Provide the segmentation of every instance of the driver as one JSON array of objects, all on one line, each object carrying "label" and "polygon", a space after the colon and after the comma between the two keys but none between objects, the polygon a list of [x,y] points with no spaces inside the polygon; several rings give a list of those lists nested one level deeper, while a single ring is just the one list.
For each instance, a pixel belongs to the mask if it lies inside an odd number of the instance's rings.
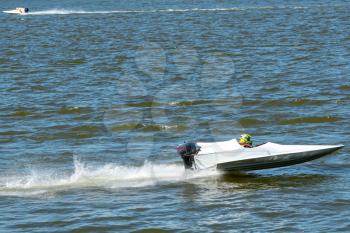
[{"label": "driver", "polygon": [[253,143],[251,137],[252,139],[251,135],[247,134],[243,134],[240,136],[239,143],[240,145],[246,148],[253,148]]},{"label": "driver", "polygon": [[21,14],[28,13],[29,11],[29,9],[28,8],[24,8],[18,7],[20,8],[16,8],[16,11]]}]

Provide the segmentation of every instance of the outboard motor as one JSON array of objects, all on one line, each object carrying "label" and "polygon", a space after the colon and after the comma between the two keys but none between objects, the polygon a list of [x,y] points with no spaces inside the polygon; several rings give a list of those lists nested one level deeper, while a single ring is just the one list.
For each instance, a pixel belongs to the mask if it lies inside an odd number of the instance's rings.
[{"label": "outboard motor", "polygon": [[29,12],[29,8],[24,8],[24,12],[27,13]]},{"label": "outboard motor", "polygon": [[200,150],[200,148],[196,143],[192,142],[188,142],[180,145],[175,149],[177,149],[177,153],[182,157],[184,163],[185,169],[194,169],[195,164],[194,161],[194,156],[197,155]]}]

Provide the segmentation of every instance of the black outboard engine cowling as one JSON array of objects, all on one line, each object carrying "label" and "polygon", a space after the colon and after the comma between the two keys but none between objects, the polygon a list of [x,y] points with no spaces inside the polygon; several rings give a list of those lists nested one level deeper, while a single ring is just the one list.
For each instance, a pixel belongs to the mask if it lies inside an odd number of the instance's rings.
[{"label": "black outboard engine cowling", "polygon": [[177,153],[181,156],[184,162],[185,169],[194,169],[194,156],[200,151],[200,147],[195,143],[193,142],[189,142],[180,145],[175,149],[177,149]]}]

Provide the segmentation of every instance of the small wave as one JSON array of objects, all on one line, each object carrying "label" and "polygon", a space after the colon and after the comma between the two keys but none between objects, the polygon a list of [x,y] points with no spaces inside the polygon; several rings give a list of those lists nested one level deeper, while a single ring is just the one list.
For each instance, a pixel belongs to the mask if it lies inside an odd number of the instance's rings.
[{"label": "small wave", "polygon": [[125,124],[119,125],[109,127],[109,131],[110,130],[113,132],[119,132],[133,130],[140,130],[146,132],[154,132],[171,130],[175,130],[182,131],[186,129],[186,127],[185,126],[177,125],[149,125],[138,123],[129,123]]},{"label": "small wave", "polygon": [[103,124],[95,124],[91,123],[93,124],[71,125],[64,124],[62,125],[57,125],[46,127],[44,127],[40,129],[34,134],[30,137],[30,139],[38,141],[56,140],[67,139],[82,139],[91,138],[103,135],[107,132]]},{"label": "small wave", "polygon": [[341,90],[346,90],[344,91],[349,90],[350,90],[350,85],[343,85],[338,88]]},{"label": "small wave", "polygon": [[40,85],[33,85],[32,87],[31,85],[31,90],[34,91],[44,91],[48,90],[48,88],[44,86]]},{"label": "small wave", "polygon": [[215,170],[209,170],[194,172],[189,172],[185,171],[182,165],[174,164],[155,164],[146,161],[143,166],[123,166],[110,163],[99,166],[90,166],[81,162],[74,156],[74,171],[70,174],[61,173],[53,171],[38,170],[32,170],[30,174],[7,177],[0,181],[0,196],[18,196],[39,195],[45,193],[66,190],[74,188],[95,187],[110,189],[114,189],[149,186],[163,182],[182,181],[202,177],[221,174]]},{"label": "small wave", "polygon": [[167,105],[174,106],[181,106],[179,107],[188,106],[205,105],[220,105],[232,103],[232,99],[228,99],[230,98],[226,99],[215,99],[211,100],[205,99],[201,100],[197,100],[179,101],[174,101],[167,104]]},{"label": "small wave", "polygon": [[143,102],[128,103],[127,106],[134,107],[149,107],[158,106],[159,104],[155,102],[151,101],[141,101]]},{"label": "small wave", "polygon": [[0,131],[0,136],[14,136],[25,135],[31,133],[28,131],[24,131],[14,130],[10,130],[8,131]]},{"label": "small wave", "polygon": [[191,106],[207,104],[211,103],[214,101],[204,100],[195,100],[191,101],[185,101],[173,102],[169,105],[180,106]]},{"label": "small wave", "polygon": [[320,105],[325,104],[329,101],[327,100],[322,100],[304,99],[286,99],[284,100],[273,100],[265,102],[263,105],[268,107],[272,107],[291,106],[298,106],[315,105]]},{"label": "small wave", "polygon": [[11,115],[11,116],[16,117],[25,117],[32,114],[29,110],[20,110],[13,112]]},{"label": "small wave", "polygon": [[86,60],[83,58],[76,58],[78,59],[62,60],[54,61],[50,61],[49,64],[57,67],[66,68],[72,67],[84,64],[85,62],[86,64]]},{"label": "small wave", "polygon": [[[128,103],[127,106],[134,107],[149,107],[164,106],[168,105],[173,106],[188,106],[201,105],[205,104],[216,103],[212,100],[191,100],[187,101],[174,101],[169,103],[150,101],[145,101],[133,103]],[[216,102],[218,102],[217,100]]]},{"label": "small wave", "polygon": [[[47,109],[33,108],[29,109],[25,107],[16,108],[12,109],[13,108],[9,108],[3,109],[7,112],[9,112],[6,116],[18,118],[25,117],[32,117],[39,118],[51,116],[51,115],[56,114],[68,115],[71,114],[83,114],[81,113],[91,114],[96,112],[95,110],[89,107],[66,106],[56,109]],[[34,86],[33,85],[32,90],[44,90],[47,88],[39,86]]]},{"label": "small wave", "polygon": [[339,120],[338,118],[330,116],[324,116],[320,117],[306,117],[290,119],[285,120],[281,120],[279,123],[283,125],[295,124],[312,123],[320,123],[335,122]]},{"label": "small wave", "polygon": [[76,106],[72,107],[61,107],[58,111],[59,114],[75,114],[88,113],[94,111],[90,108],[86,107],[79,107]]},{"label": "small wave", "polygon": [[263,122],[257,119],[249,118],[243,118],[239,120],[239,122],[243,127],[247,127],[259,125],[263,123]]}]

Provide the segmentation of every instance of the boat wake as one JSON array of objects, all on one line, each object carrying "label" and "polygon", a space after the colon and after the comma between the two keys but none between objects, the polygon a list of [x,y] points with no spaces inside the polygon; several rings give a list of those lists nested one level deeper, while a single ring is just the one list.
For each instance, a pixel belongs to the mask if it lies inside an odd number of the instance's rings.
[{"label": "boat wake", "polygon": [[[165,9],[160,9],[138,10],[124,10],[102,11],[91,11],[81,10],[59,9],[53,9],[38,11],[31,11],[24,15],[59,15],[82,14],[112,14],[135,13],[156,13],[187,12],[206,12],[229,11],[240,11],[256,9],[260,10],[268,9],[291,8],[297,9],[305,7],[287,6],[259,6],[257,7],[241,7],[219,8],[199,8],[171,9],[173,8]],[[9,10],[7,11],[2,11],[5,13],[18,13],[14,10]]]},{"label": "boat wake", "polygon": [[14,175],[0,178],[0,196],[29,196],[50,193],[77,188],[101,188],[110,190],[124,188],[140,187],[154,185],[161,183],[183,181],[203,177],[221,174],[217,170],[195,171],[185,171],[182,165],[174,164],[154,164],[150,162],[145,162],[143,166],[123,166],[109,163],[101,166],[90,166],[81,162],[76,158],[74,158],[74,170],[68,173],[46,170],[32,170],[27,174]]},{"label": "boat wake", "polygon": [[[125,10],[103,11],[94,11],[76,10],[58,9],[54,9],[39,11],[32,11],[24,15],[59,15],[80,14],[108,14],[129,13],[147,13],[168,12],[181,12],[202,11],[225,11],[242,10],[239,8],[216,8],[208,9],[195,8],[191,9],[166,9],[144,10]],[[5,13],[18,13],[16,12],[11,10],[9,11],[2,11]]]}]

